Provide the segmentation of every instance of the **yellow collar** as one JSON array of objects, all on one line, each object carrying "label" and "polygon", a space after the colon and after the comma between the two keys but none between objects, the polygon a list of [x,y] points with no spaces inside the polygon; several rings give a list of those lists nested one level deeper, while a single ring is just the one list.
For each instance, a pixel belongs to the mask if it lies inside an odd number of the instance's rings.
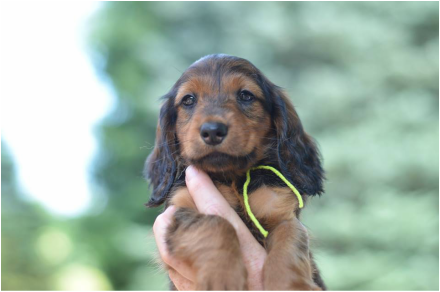
[{"label": "yellow collar", "polygon": [[297,189],[293,185],[276,169],[274,167],[261,165],[261,166],[254,167],[249,169],[246,174],[246,180],[243,187],[243,194],[245,206],[246,211],[251,219],[255,225],[263,235],[266,238],[269,232],[263,228],[257,219],[252,212],[249,204],[249,200],[247,191],[251,180],[250,175],[251,170],[263,169],[270,170],[278,176],[293,192],[297,196],[299,203],[299,208],[303,208],[303,201],[301,196]]}]

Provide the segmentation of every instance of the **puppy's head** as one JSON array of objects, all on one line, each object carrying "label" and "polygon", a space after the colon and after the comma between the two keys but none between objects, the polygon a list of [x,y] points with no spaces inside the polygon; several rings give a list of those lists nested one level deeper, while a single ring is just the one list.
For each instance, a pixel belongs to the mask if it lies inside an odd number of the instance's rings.
[{"label": "puppy's head", "polygon": [[160,204],[165,200],[177,178],[180,178],[185,166],[192,164],[211,174],[221,173],[225,176],[231,177],[243,175],[248,169],[258,163],[273,164],[305,194],[313,195],[322,192],[322,181],[323,175],[317,150],[312,140],[304,131],[300,121],[293,107],[281,89],[270,82],[256,67],[246,60],[226,55],[210,55],[199,60],[188,68],[165,97],[165,102],[161,110],[157,133],[155,148],[147,160],[145,172],[153,187],[153,192],[149,205],[153,206]]}]

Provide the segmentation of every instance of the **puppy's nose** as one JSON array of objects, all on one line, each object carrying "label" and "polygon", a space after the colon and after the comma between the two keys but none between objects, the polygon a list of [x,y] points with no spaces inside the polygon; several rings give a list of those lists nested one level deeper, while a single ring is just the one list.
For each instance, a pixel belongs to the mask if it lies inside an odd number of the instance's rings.
[{"label": "puppy's nose", "polygon": [[217,145],[221,143],[224,139],[226,136],[228,131],[228,127],[225,124],[216,122],[207,122],[202,125],[200,129],[200,133],[202,138],[206,144],[211,145]]}]

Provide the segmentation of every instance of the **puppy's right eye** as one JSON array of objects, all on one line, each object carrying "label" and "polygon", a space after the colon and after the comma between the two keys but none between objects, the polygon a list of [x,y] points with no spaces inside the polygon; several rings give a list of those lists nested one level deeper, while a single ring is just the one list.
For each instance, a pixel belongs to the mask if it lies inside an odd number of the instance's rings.
[{"label": "puppy's right eye", "polygon": [[185,106],[191,106],[195,103],[195,99],[196,100],[194,96],[190,95],[185,95],[187,96],[184,96],[182,100],[182,104]]}]

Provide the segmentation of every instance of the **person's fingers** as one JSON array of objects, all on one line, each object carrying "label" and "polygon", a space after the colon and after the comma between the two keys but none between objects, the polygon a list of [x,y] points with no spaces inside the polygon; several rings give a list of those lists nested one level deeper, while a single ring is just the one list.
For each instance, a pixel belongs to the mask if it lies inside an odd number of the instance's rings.
[{"label": "person's fingers", "polygon": [[[230,216],[234,213],[227,202],[218,190],[208,175],[202,171],[191,165],[186,169],[186,184],[188,188],[189,192],[193,198],[199,212],[206,214],[217,215],[225,218]],[[234,225],[235,222],[230,222]]]},{"label": "person's fingers", "polygon": [[170,206],[161,214],[157,217],[154,223],[153,228],[154,235],[160,256],[165,263],[179,273],[185,278],[190,280],[195,279],[194,271],[185,263],[181,261],[176,259],[169,254],[166,243],[166,236],[167,228],[172,221],[173,216],[176,210],[176,206]]},{"label": "person's fingers", "polygon": [[178,291],[193,291],[194,289],[194,283],[184,277],[174,269],[169,269],[168,273],[169,273],[170,280],[171,280]]},{"label": "person's fingers", "polygon": [[249,288],[253,290],[263,290],[261,272],[267,255],[265,250],[255,239],[241,219],[228,203],[215,186],[207,174],[193,166],[189,166],[186,171],[186,185],[198,209],[201,213],[220,216],[228,220],[235,229],[237,233],[245,264],[249,274]]},{"label": "person's fingers", "polygon": [[251,233],[238,215],[230,206],[226,200],[218,190],[208,175],[204,172],[198,169],[193,166],[189,166],[186,171],[186,184],[190,194],[194,201],[198,209],[201,213],[221,216],[230,222],[236,230],[239,237],[244,237],[255,240]]},{"label": "person's fingers", "polygon": [[173,216],[176,210],[175,206],[170,206],[161,214],[157,217],[153,225],[153,229],[154,235],[160,256],[167,264],[169,260],[169,254],[166,246],[166,242],[165,235],[166,237],[167,228],[170,224]]}]

